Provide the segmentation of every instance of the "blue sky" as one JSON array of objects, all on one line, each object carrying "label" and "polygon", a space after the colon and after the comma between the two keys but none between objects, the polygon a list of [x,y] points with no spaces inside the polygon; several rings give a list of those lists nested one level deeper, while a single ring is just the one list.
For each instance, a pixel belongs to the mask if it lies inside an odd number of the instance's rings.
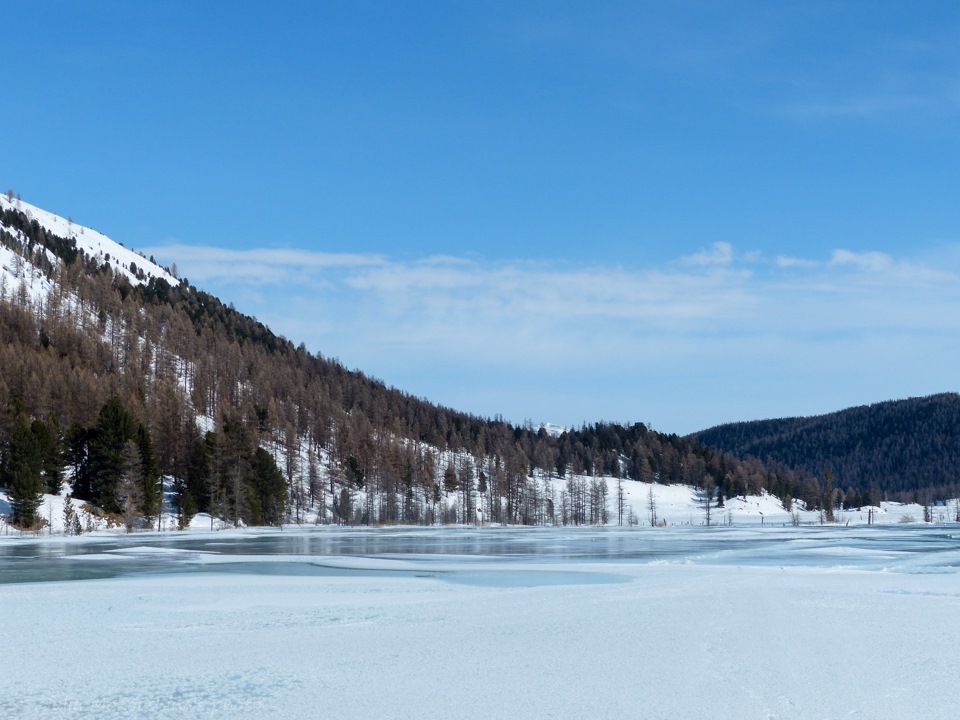
[{"label": "blue sky", "polygon": [[827,2],[515,3],[321,2],[231,3],[195,2],[138,3],[66,0],[15,4],[3,11],[8,32],[0,52],[6,91],[0,181],[32,202],[148,252],[293,340],[423,397],[475,413],[574,425],[586,420],[641,420],[665,431],[688,432],[723,421],[820,412],[892,398],[956,389],[960,350],[960,7],[951,3]]}]

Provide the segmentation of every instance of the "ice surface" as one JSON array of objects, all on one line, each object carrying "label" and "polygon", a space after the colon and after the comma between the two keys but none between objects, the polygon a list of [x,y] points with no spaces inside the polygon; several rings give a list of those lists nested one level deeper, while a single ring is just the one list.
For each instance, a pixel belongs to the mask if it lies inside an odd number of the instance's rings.
[{"label": "ice surface", "polygon": [[213,533],[168,537],[0,542],[0,574],[19,563],[57,564],[69,568],[102,566],[83,557],[112,556],[121,575],[99,580],[0,584],[6,663],[0,677],[0,718],[211,718],[215,717],[458,718],[955,718],[953,695],[960,659],[955,630],[960,604],[957,526],[905,528],[671,528],[551,530],[497,529],[316,530],[307,532]]}]

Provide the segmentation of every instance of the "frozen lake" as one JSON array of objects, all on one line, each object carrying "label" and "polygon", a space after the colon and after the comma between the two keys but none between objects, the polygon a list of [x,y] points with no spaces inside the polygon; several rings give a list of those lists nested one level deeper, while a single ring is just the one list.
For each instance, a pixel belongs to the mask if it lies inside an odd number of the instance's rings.
[{"label": "frozen lake", "polygon": [[848,527],[688,527],[620,529],[440,528],[337,529],[333,528],[33,540],[0,540],[0,598],[5,656],[0,674],[0,717],[37,718],[163,717],[512,718],[955,718],[956,677],[960,677],[960,524]]},{"label": "frozen lake", "polygon": [[657,563],[864,569],[901,572],[957,572],[960,568],[960,525],[913,525],[885,526],[774,528],[701,527],[652,529],[592,528],[357,528],[316,527],[219,533],[115,536],[108,538],[80,538],[0,541],[0,584],[101,579],[133,575],[208,572],[320,576],[396,568],[396,563],[372,561],[404,561],[409,571],[442,579],[455,571],[436,569],[454,562],[471,564],[496,561],[498,566],[529,572],[529,563]]}]

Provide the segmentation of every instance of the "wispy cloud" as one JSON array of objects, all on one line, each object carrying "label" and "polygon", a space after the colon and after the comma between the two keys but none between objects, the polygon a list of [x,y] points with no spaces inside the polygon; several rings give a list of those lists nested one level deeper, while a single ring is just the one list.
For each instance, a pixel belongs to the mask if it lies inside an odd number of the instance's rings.
[{"label": "wispy cloud", "polygon": [[815,260],[794,257],[781,255],[778,255],[774,261],[777,267],[785,269],[788,268],[794,268],[809,269],[818,267],[821,263]]},{"label": "wispy cloud", "polygon": [[829,264],[831,268],[854,270],[863,280],[876,284],[878,282],[888,286],[903,288],[914,286],[929,288],[940,286],[946,286],[958,280],[957,270],[947,266],[936,267],[920,261],[902,258],[898,259],[882,252],[855,252],[843,249],[839,249],[832,252]]},{"label": "wispy cloud", "polygon": [[189,272],[189,276],[194,282],[219,279],[243,280],[261,283],[285,282],[289,271],[295,271],[300,278],[348,268],[378,266],[387,262],[383,257],[374,254],[328,253],[296,249],[270,248],[257,248],[240,250],[209,246],[201,246],[172,243],[166,245],[143,249],[144,254],[167,258]]},{"label": "wispy cloud", "polygon": [[[537,384],[551,379],[550,392],[564,398],[574,389],[556,390],[574,377],[582,393],[594,387],[590,402],[624,403],[618,394],[653,403],[656,391],[643,391],[644,378],[699,378],[708,367],[717,384],[710,392],[727,392],[750,383],[790,382],[797,375],[821,377],[823,383],[852,373],[851,387],[872,374],[863,368],[892,364],[896,374],[936,358],[937,371],[927,370],[926,381],[934,382],[960,361],[960,349],[954,339],[960,331],[960,268],[952,249],[941,263],[838,248],[823,259],[777,256],[772,261],[750,252],[737,253],[730,243],[717,243],[695,254],[657,266],[630,268],[599,264],[585,267],[563,262],[493,261],[452,257],[400,261],[374,254],[337,254],[268,249],[237,251],[208,247],[154,247],[149,252],[166,261],[176,259],[185,274],[295,340],[354,365],[452,403],[464,402],[462,393],[478,393],[477,403],[500,401],[492,412],[507,412],[527,392],[526,407],[552,405]],[[632,390],[599,389],[601,378],[632,385]],[[463,384],[463,379],[489,376],[493,371],[498,377],[487,381]],[[526,378],[526,387],[516,388],[503,378]],[[550,415],[572,423],[583,417],[561,417],[562,405]],[[442,374],[449,373],[449,395],[444,395]],[[875,400],[905,391],[877,391]],[[601,411],[593,418],[613,416]]]},{"label": "wispy cloud", "polygon": [[[699,252],[657,267],[627,268],[599,264],[583,267],[561,262],[525,261],[496,262],[454,257],[434,257],[401,262],[376,254],[325,253],[302,250],[253,249],[240,251],[213,247],[174,245],[146,249],[148,253],[176,261],[192,281],[239,286],[247,285],[276,286],[274,292],[296,295],[324,288],[315,297],[318,303],[350,303],[367,311],[367,318],[381,316],[413,326],[429,319],[450,324],[438,332],[437,341],[460,325],[473,328],[487,325],[494,334],[511,335],[511,323],[537,321],[551,326],[581,320],[631,323],[623,330],[679,329],[692,333],[721,324],[731,329],[763,321],[775,330],[777,312],[799,304],[809,308],[840,293],[880,302],[914,304],[918,288],[925,297],[932,291],[951,298],[960,296],[958,269],[934,265],[881,253],[835,249],[825,260],[779,255],[771,262],[752,252],[737,256],[731,243],[718,242]],[[848,320],[840,307],[830,323],[841,328]]]},{"label": "wispy cloud", "polygon": [[894,265],[893,258],[885,253],[875,252],[854,252],[842,249],[833,250],[829,264],[834,267],[853,266],[861,270],[870,272],[887,271]]},{"label": "wispy cloud", "polygon": [[688,265],[707,266],[712,266],[729,265],[733,260],[733,248],[731,244],[726,242],[713,242],[710,247],[702,250],[694,254],[681,258],[681,263]]}]

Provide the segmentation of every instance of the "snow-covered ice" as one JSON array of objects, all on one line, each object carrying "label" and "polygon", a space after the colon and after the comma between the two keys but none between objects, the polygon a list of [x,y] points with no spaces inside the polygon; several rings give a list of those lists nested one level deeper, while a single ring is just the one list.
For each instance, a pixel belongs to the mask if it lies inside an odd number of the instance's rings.
[{"label": "snow-covered ice", "polygon": [[5,660],[0,679],[0,717],[39,718],[164,717],[508,718],[954,718],[960,655],[955,633],[960,610],[960,533],[954,526],[540,529],[320,529],[0,541],[0,581],[11,567],[62,567],[79,580],[0,583]]}]

